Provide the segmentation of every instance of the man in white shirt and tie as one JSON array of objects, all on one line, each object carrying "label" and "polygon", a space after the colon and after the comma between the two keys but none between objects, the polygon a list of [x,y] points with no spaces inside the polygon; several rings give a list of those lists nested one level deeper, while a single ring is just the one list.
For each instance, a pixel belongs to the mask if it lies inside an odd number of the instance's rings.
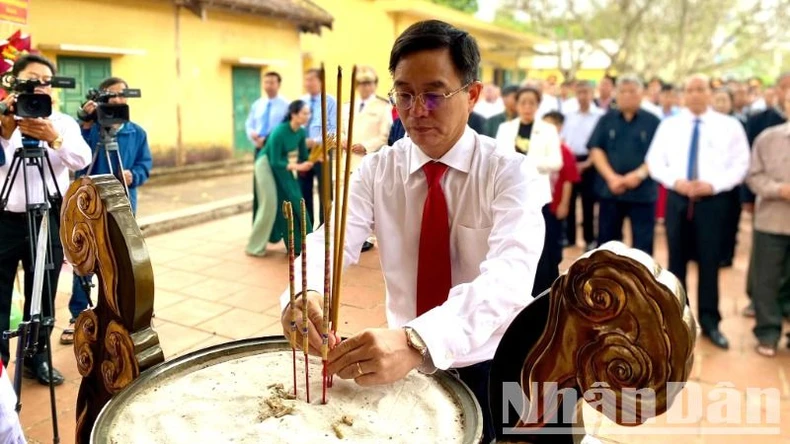
[{"label": "man in white shirt and tie", "polygon": [[[487,413],[487,380],[491,360],[508,325],[529,302],[545,231],[541,210],[549,184],[526,158],[511,150],[496,150],[494,140],[477,134],[467,126],[467,118],[481,95],[482,84],[475,79],[480,60],[478,45],[469,34],[443,22],[432,20],[411,25],[395,42],[388,65],[394,81],[393,96],[400,116],[410,136],[365,157],[352,179],[348,205],[345,264],[358,262],[362,244],[371,233],[377,234],[382,268],[386,283],[386,310],[389,328],[369,329],[338,344],[330,337],[329,373],[364,385],[385,384],[402,379],[414,368],[424,372],[454,368],[475,394]],[[310,305],[310,345],[314,352],[320,349],[321,290],[324,284],[323,229],[308,235],[308,297]],[[282,295],[283,328],[290,333],[289,292]],[[485,415],[485,442],[490,442],[495,431],[490,416]]]},{"label": "man in white shirt and tie", "polygon": [[[60,201],[69,184],[69,171],[78,171],[88,166],[92,160],[91,150],[83,138],[77,120],[54,110],[47,118],[18,118],[11,112],[0,117],[1,125],[0,144],[5,162],[0,162],[0,184],[4,183],[9,175],[15,151],[23,146],[23,135],[39,140],[39,146],[44,148],[52,169],[51,173],[45,161],[43,179],[37,167],[28,165],[20,167],[13,182],[9,182],[8,200],[0,205],[0,332],[8,330],[13,286],[19,263],[22,262],[25,270],[25,313],[27,318],[31,307],[33,280],[33,267],[27,215],[28,203],[35,206],[49,202],[48,222],[50,241],[49,249],[53,267],[47,270],[41,297],[43,317],[53,316],[51,304],[54,300],[63,259],[63,251],[59,236]],[[52,95],[51,83],[56,70],[52,62],[40,55],[24,55],[16,61],[11,72],[18,80],[37,81],[43,83],[35,88],[35,93]],[[32,358],[26,357],[24,376],[37,379],[43,386],[50,383],[50,369],[47,357],[46,340],[52,329],[41,326],[39,333],[37,353]],[[6,366],[11,358],[8,340],[0,340],[0,354]],[[64,383],[64,377],[53,367],[51,379],[54,386]],[[11,95],[3,102],[13,110],[16,105],[15,96]],[[42,217],[34,214],[34,226],[36,234]],[[47,197],[42,180],[46,181]],[[22,177],[25,169],[27,180]],[[40,210],[29,208],[36,213]]]},{"label": "man in white shirt and tie", "polygon": [[566,237],[570,245],[575,245],[577,232],[576,213],[576,203],[577,197],[581,196],[583,213],[583,234],[587,251],[592,250],[597,246],[595,242],[597,237],[594,228],[594,209],[596,197],[594,189],[595,169],[590,158],[587,144],[596,125],[604,112],[593,103],[593,88],[589,81],[583,80],[576,83],[576,108],[567,113],[561,136],[564,142],[571,148],[577,162],[577,167],[582,178],[581,182],[574,184],[570,204],[570,210],[566,220],[567,224]]},{"label": "man in white shirt and tie", "polygon": [[732,117],[710,110],[711,94],[709,79],[703,75],[694,75],[687,79],[684,90],[686,109],[662,121],[651,144],[646,160],[651,176],[669,190],[665,218],[669,257],[669,269],[685,286],[687,262],[696,251],[699,272],[698,285],[698,318],[703,334],[716,346],[727,350],[729,343],[719,329],[721,318],[718,307],[719,297],[719,264],[723,255],[722,247],[725,234],[721,221],[726,218],[729,201],[726,193],[741,183],[746,175],[749,165],[749,146],[742,124]]}]

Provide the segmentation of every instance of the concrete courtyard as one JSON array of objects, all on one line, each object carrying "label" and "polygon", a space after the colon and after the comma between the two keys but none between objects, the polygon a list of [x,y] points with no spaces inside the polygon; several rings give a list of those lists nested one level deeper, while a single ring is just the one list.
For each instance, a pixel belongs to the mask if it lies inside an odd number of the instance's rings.
[{"label": "concrete courtyard", "polygon": [[[246,213],[146,239],[155,275],[155,318],[153,323],[167,358],[171,359],[190,351],[235,339],[281,334],[278,297],[288,284],[287,259],[283,246],[275,246],[267,257],[253,259],[244,253],[251,217]],[[771,410],[778,409],[782,421],[780,433],[764,436],[706,435],[709,425],[705,419],[685,425],[683,436],[643,435],[626,435],[635,431],[614,426],[589,409],[585,410],[586,429],[606,442],[618,443],[639,442],[664,443],[740,443],[750,440],[761,444],[790,443],[790,351],[783,344],[775,359],[762,358],[753,351],[756,342],[751,332],[753,320],[741,317],[740,309],[748,303],[743,291],[749,250],[749,225],[744,220],[734,267],[722,271],[721,288],[722,331],[730,338],[731,348],[728,352],[717,349],[700,337],[697,342],[695,363],[691,380],[707,398],[718,383],[730,383],[743,392],[747,387],[776,388],[781,395],[780,405],[764,407]],[[360,264],[350,268],[345,277],[341,313],[341,333],[348,335],[368,327],[386,326],[383,306],[384,284],[380,273],[377,248],[362,255]],[[69,318],[67,307],[71,282],[71,269],[66,265],[61,275],[57,305],[58,309],[57,328],[53,336],[55,365],[68,380],[55,390],[62,443],[73,443],[76,398],[80,382],[72,347],[60,345],[58,339]],[[31,442],[51,442],[52,433],[48,389],[30,380],[25,380],[21,421]],[[656,241],[656,259],[666,265],[665,240],[660,226]],[[582,252],[579,248],[565,249],[564,269]],[[690,272],[689,292],[693,304],[696,298],[695,270]],[[665,421],[660,417],[655,424],[642,427],[661,426]]]}]

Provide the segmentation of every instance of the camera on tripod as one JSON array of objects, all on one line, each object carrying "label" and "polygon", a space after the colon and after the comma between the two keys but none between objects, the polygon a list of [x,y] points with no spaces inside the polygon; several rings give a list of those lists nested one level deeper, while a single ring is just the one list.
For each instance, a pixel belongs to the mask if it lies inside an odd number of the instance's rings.
[{"label": "camera on tripod", "polygon": [[[54,88],[75,88],[75,79],[67,77],[53,77],[50,81],[46,82],[36,79],[18,79],[9,72],[4,75],[0,79],[3,88],[18,95],[14,107],[14,114],[19,117],[28,118],[40,118],[49,117],[52,113],[52,102],[51,98],[48,94],[36,93],[35,88],[43,86],[51,86]],[[0,113],[6,115],[12,112],[4,103],[0,108]]]},{"label": "camera on tripod", "polygon": [[117,104],[109,103],[110,99],[117,97],[132,98],[141,98],[141,89],[125,89],[119,92],[102,91],[95,89],[91,89],[86,96],[87,100],[95,102],[97,105],[96,111],[88,115],[81,110],[80,118],[85,121],[92,121],[96,120],[103,127],[126,123],[130,120],[129,107],[127,104]]}]

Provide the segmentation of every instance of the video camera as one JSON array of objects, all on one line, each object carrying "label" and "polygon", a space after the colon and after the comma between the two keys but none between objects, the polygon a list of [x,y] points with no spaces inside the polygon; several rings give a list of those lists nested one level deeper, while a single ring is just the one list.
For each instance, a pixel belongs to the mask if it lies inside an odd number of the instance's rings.
[{"label": "video camera", "polygon": [[[17,98],[14,107],[14,114],[19,117],[30,118],[38,118],[49,117],[52,113],[52,101],[50,96],[46,94],[35,93],[35,88],[42,86],[51,86],[54,88],[75,88],[75,79],[67,77],[53,77],[48,83],[37,79],[25,80],[18,79],[9,72],[3,75],[0,79],[0,83],[6,90],[17,94]],[[6,115],[12,111],[4,104],[0,104],[0,113]]]},{"label": "video camera", "polygon": [[127,104],[113,104],[109,103],[110,99],[117,97],[134,98],[141,98],[141,89],[126,89],[120,92],[112,92],[104,90],[91,89],[86,96],[87,100],[95,102],[97,105],[96,112],[87,115],[83,110],[80,110],[80,119],[84,121],[92,121],[96,120],[101,126],[106,127],[127,122],[130,120],[129,107]]}]

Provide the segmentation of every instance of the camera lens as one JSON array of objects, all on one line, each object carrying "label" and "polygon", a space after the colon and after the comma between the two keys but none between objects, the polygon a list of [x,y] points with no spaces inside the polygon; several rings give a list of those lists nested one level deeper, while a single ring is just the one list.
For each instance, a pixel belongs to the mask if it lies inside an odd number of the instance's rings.
[{"label": "camera lens", "polygon": [[52,111],[52,104],[50,96],[43,94],[29,94],[25,93],[18,96],[16,106],[17,110],[16,114],[20,117],[36,118],[41,117],[47,117],[51,115]]}]

